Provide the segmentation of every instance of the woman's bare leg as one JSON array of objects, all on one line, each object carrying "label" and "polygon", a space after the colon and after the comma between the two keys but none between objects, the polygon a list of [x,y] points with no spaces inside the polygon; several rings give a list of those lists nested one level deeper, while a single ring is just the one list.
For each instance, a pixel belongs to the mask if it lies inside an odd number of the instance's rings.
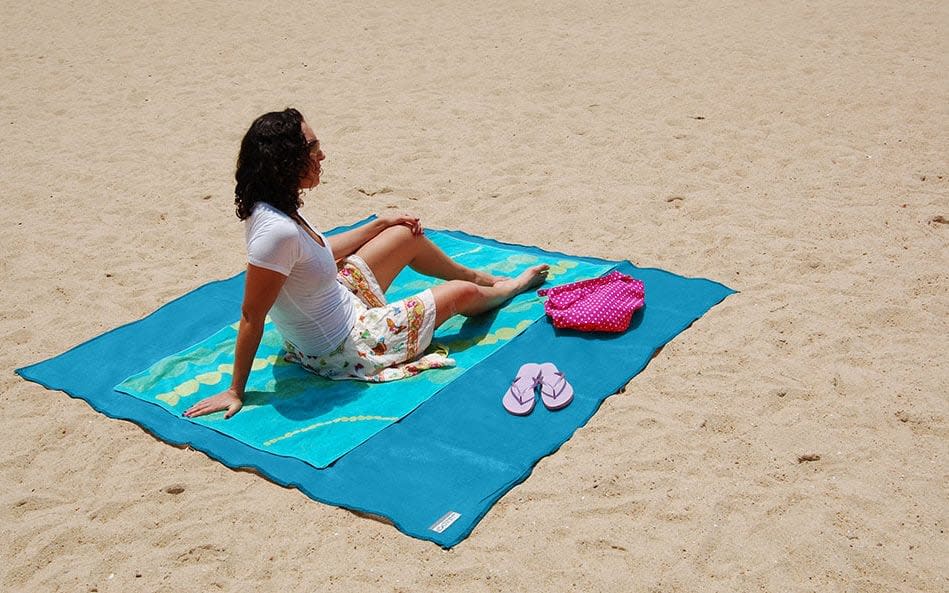
[{"label": "woman's bare leg", "polygon": [[356,251],[356,255],[360,256],[372,270],[383,291],[387,290],[396,276],[407,266],[420,273],[446,280],[462,280],[482,286],[490,286],[502,279],[489,274],[468,268],[454,261],[429,239],[423,235],[414,235],[407,226],[395,225],[384,230]]},{"label": "woman's bare leg", "polygon": [[539,265],[530,268],[518,276],[498,281],[491,286],[483,286],[463,280],[452,280],[431,289],[436,303],[436,312],[435,327],[439,326],[451,317],[457,314],[472,316],[480,314],[499,306],[516,295],[543,284],[547,275],[548,265]]}]

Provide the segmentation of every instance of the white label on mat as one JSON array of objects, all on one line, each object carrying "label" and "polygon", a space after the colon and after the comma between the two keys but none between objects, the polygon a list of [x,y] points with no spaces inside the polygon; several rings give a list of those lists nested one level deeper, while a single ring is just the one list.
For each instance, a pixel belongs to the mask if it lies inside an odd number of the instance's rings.
[{"label": "white label on mat", "polygon": [[453,524],[461,515],[455,511],[450,511],[443,516],[434,524],[429,529],[440,534]]}]

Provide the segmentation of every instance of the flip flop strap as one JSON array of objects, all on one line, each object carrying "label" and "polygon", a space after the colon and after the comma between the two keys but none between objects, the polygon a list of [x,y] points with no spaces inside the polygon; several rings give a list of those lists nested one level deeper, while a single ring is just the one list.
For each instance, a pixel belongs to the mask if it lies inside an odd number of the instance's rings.
[{"label": "flip flop strap", "polygon": [[533,399],[533,389],[536,383],[532,383],[530,388],[531,394],[531,398],[527,399],[522,398],[522,394],[523,394],[528,390],[520,388],[517,384],[521,377],[518,377],[513,380],[511,385],[510,390],[512,394],[519,404],[523,404],[528,403],[529,399]]},{"label": "flip flop strap", "polygon": [[548,392],[544,391],[544,393],[553,399],[557,399],[562,394],[566,388],[567,384],[564,374],[560,372],[556,372],[557,380],[553,385],[542,383],[542,392],[544,387],[549,387],[550,391]]}]

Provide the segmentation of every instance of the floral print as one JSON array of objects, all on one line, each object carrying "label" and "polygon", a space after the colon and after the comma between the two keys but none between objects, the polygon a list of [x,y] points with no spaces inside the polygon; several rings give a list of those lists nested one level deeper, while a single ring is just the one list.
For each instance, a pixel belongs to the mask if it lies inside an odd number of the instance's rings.
[{"label": "floral print", "polygon": [[357,315],[355,324],[346,339],[332,352],[316,357],[302,352],[291,343],[286,342],[287,359],[300,364],[308,370],[330,379],[378,382],[392,381],[416,375],[425,370],[455,366],[455,361],[444,351],[434,351],[417,358],[430,344],[434,330],[435,304],[431,290],[426,290],[410,298],[387,305],[383,293],[367,264],[357,256],[351,256],[345,260],[338,274],[338,280],[352,292]]}]

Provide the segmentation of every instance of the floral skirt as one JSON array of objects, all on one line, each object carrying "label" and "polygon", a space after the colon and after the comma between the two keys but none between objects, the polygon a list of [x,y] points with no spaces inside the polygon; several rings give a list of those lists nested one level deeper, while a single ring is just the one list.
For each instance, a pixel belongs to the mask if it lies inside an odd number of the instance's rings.
[{"label": "floral skirt", "polygon": [[308,370],[330,379],[378,382],[392,381],[416,375],[424,370],[455,366],[455,361],[447,357],[447,352],[430,352],[421,356],[431,343],[436,313],[434,298],[430,289],[405,299],[387,304],[382,290],[368,265],[358,255],[346,258],[337,276],[338,281],[352,293],[356,321],[349,334],[335,350],[321,356],[311,356],[302,352],[289,342],[285,343],[288,360],[298,363]]}]

